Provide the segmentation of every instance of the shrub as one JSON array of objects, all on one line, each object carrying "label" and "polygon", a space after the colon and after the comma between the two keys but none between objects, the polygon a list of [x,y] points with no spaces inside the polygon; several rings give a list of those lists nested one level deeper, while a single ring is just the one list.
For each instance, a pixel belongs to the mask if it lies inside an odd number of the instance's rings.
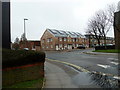
[{"label": "shrub", "polygon": [[106,49],[105,46],[95,46],[95,50],[104,50],[107,49],[105,50],[110,49],[115,49],[115,45],[106,45]]},{"label": "shrub", "polygon": [[44,52],[32,51],[18,50],[11,50],[3,49],[2,52],[2,68],[12,67],[25,65],[29,64],[33,64],[37,62],[44,62],[45,60],[45,53]]}]

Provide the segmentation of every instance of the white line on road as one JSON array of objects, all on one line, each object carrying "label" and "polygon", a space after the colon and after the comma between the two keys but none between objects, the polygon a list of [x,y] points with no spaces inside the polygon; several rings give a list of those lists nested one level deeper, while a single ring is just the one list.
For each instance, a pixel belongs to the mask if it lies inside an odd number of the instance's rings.
[{"label": "white line on road", "polygon": [[120,63],[114,62],[109,62],[116,65],[118,65]]},{"label": "white line on road", "polygon": [[97,66],[99,66],[103,68],[107,68],[111,66],[108,65],[105,65],[97,64]]},{"label": "white line on road", "polygon": [[[56,60],[46,58],[47,60],[52,61],[63,63],[67,65],[69,65],[78,69],[84,72],[92,72],[88,70],[74,64],[69,63],[67,62]],[[112,76],[117,79],[120,79],[120,76],[112,74],[100,72],[99,73],[100,74],[105,75]],[[105,65],[97,64],[97,65],[102,67],[104,68],[111,67],[109,65]],[[98,72],[94,71],[94,73],[98,73]]]},{"label": "white line on road", "polygon": [[110,60],[116,60],[117,61],[119,59],[113,58],[107,58]]}]

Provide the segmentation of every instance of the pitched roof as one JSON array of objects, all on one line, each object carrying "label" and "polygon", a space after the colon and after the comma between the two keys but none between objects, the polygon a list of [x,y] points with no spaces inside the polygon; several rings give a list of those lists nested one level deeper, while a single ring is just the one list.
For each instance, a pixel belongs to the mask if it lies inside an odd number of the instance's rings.
[{"label": "pitched roof", "polygon": [[82,37],[80,38],[85,38],[84,35],[83,35],[78,32],[67,31],[59,30],[51,29],[47,29],[47,31],[48,31],[54,35],[56,37],[68,37],[69,36],[73,38],[77,38]]}]

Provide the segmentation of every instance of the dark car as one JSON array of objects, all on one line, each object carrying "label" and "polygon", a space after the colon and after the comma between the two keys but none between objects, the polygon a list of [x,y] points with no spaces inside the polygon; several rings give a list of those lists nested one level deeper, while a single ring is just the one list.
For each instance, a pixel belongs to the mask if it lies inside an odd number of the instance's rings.
[{"label": "dark car", "polygon": [[85,46],[84,45],[80,45],[76,48],[81,49],[85,49]]}]

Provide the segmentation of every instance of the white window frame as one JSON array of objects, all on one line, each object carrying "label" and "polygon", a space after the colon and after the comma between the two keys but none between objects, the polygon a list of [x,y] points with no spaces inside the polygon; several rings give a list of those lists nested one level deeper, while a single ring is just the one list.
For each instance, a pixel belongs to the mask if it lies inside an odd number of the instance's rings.
[{"label": "white window frame", "polygon": [[59,38],[59,41],[62,41],[62,38]]},{"label": "white window frame", "polygon": [[64,37],[64,41],[67,41],[66,37],[65,39]]}]

